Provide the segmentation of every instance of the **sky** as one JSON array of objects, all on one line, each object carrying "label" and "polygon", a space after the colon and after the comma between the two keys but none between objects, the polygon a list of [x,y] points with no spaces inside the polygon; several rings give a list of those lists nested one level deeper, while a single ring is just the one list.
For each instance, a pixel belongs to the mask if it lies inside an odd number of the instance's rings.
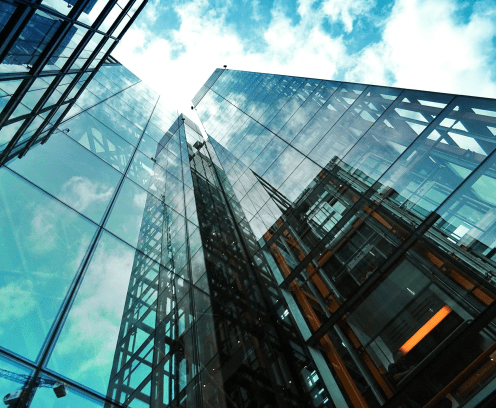
[{"label": "sky", "polygon": [[496,98],[496,0],[465,1],[461,0],[326,0],[322,1],[304,0],[183,0],[179,1],[149,0],[144,10],[113,53],[116,58],[134,73],[187,114],[193,97],[215,69],[227,65],[229,69],[235,69],[383,85]]}]

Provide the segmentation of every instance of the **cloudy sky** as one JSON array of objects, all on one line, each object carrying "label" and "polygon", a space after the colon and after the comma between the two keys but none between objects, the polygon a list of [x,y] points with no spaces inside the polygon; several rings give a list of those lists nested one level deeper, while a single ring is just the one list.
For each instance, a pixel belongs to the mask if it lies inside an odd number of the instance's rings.
[{"label": "cloudy sky", "polygon": [[459,0],[326,0],[322,1],[304,0],[177,0],[173,1],[149,0],[148,4],[114,53],[115,57],[167,99],[174,99],[182,110],[189,109],[190,101],[215,68],[228,64],[229,69],[236,69],[377,84],[496,98],[496,0],[467,1]]}]

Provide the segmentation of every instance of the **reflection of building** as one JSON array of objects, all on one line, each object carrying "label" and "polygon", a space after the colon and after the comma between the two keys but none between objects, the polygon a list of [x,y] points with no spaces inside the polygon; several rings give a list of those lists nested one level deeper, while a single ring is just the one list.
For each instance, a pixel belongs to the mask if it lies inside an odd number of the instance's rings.
[{"label": "reflection of building", "polygon": [[97,4],[96,0],[61,1],[46,0],[34,3],[26,2],[17,4],[0,0],[0,165],[16,156],[25,154],[31,146],[46,139],[62,121],[73,106],[76,98],[83,94],[84,90],[101,67],[115,62],[110,53],[145,5],[146,0],[135,10],[135,0],[121,3],[110,2],[97,13],[89,14]]},{"label": "reflection of building", "polygon": [[[491,100],[343,83],[217,69],[193,101],[211,139],[234,194],[259,240],[258,256],[265,256],[289,307],[290,314],[304,336],[307,347],[315,347],[325,360],[340,391],[331,392],[331,398],[338,407],[342,396],[348,406],[435,406],[439,404],[475,406],[480,399],[494,391],[496,338],[495,267],[493,256],[495,244],[494,189],[496,103]],[[402,361],[392,365],[399,350],[406,355]],[[401,366],[399,377],[392,373]]]},{"label": "reflection of building", "polygon": [[[83,13],[89,14],[97,2],[99,0],[90,0],[86,5],[83,11]],[[67,3],[72,6],[75,6],[76,4],[76,0],[67,0]]]},{"label": "reflection of building", "polygon": [[[153,407],[173,406],[179,402],[185,406],[265,406],[282,406],[293,403],[306,407],[310,395],[322,402],[324,390],[306,382],[311,358],[301,351],[302,344],[288,323],[284,323],[277,317],[286,318],[276,293],[270,295],[267,288],[276,284],[267,273],[267,266],[250,264],[250,256],[257,248],[241,209],[227,203],[225,189],[229,188],[222,171],[210,142],[205,142],[198,127],[182,114],[161,141],[154,156],[153,177],[149,184],[155,188],[147,197],[132,271],[107,396],[131,405],[138,400]],[[177,193],[178,198],[169,200],[177,186],[166,168],[171,158],[183,169],[178,181],[194,188],[194,194]],[[199,229],[189,221],[178,227],[181,218],[176,211],[185,207],[187,218],[197,220]],[[162,259],[163,265],[155,269],[144,254]],[[313,383],[320,383],[315,373]],[[159,195],[164,201],[156,200]]]},{"label": "reflection of building", "polygon": [[[23,389],[34,407],[55,407],[53,395],[35,387],[41,380],[67,384],[66,406],[127,407],[396,407],[491,406],[496,380],[495,281],[495,165],[496,103],[492,100],[320,80],[217,69],[193,101],[209,139],[203,138],[200,128],[178,112],[165,109],[157,94],[114,60],[91,72],[78,71],[63,84],[72,87],[72,77],[84,82],[85,92],[74,92],[65,106],[66,111],[55,124],[56,131],[43,134],[19,125],[6,142],[0,174],[0,271],[0,368],[29,380]],[[3,111],[4,128],[40,116],[52,109],[35,100],[17,120],[12,110],[18,109],[21,94],[8,98]],[[13,393],[15,386],[2,377],[0,392]],[[39,94],[44,99],[49,80]],[[90,3],[72,6],[80,11]]]}]

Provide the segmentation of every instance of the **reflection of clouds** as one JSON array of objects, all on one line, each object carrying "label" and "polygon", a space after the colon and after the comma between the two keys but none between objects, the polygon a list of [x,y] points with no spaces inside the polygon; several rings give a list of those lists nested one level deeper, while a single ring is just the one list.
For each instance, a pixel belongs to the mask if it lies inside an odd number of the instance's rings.
[{"label": "reflection of clouds", "polygon": [[136,207],[140,208],[144,208],[144,206],[145,206],[148,194],[145,192],[141,193],[139,193],[134,195],[133,198],[133,203]]},{"label": "reflection of clouds", "polygon": [[108,202],[113,192],[113,188],[105,184],[94,182],[84,177],[78,176],[74,176],[62,185],[60,199],[79,211],[84,211],[92,204],[96,202]]},{"label": "reflection of clouds", "polygon": [[100,243],[84,278],[73,307],[70,312],[59,342],[54,353],[60,357],[72,356],[69,369],[74,377],[84,374],[94,374],[106,376],[111,369],[129,282],[129,276],[132,268],[134,257],[134,252],[122,244],[104,237]]},{"label": "reflection of clouds", "polygon": [[[36,300],[32,297],[33,291],[33,282],[29,279],[20,279],[0,288],[0,309],[2,312],[0,315],[0,323],[8,322],[12,319],[19,319],[29,314],[34,309],[37,304]],[[0,330],[0,336],[4,332],[1,328]]]},{"label": "reflection of clouds", "polygon": [[29,235],[29,239],[32,243],[31,248],[36,252],[44,252],[49,251],[55,248],[57,239],[56,224],[58,216],[55,211],[55,206],[53,209],[49,206],[37,206],[33,212],[33,217],[31,221],[31,234]]}]

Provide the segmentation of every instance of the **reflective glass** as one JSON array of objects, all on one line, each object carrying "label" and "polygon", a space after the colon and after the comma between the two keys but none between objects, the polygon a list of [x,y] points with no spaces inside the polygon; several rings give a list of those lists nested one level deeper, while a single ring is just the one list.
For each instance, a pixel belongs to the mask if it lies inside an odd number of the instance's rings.
[{"label": "reflective glass", "polygon": [[[23,30],[21,34],[9,51],[2,62],[1,67],[1,72],[15,72],[21,70],[22,66],[27,71],[34,64],[57,30],[61,23],[56,17],[42,11],[38,9]],[[53,57],[47,64],[53,64],[55,59]]]},{"label": "reflective glass", "polygon": [[496,238],[495,234],[496,220],[496,197],[494,193],[496,189],[496,179],[495,175],[496,163],[496,158],[494,155],[466,180],[444,204],[437,211],[440,218],[427,234],[438,246],[449,248],[456,253],[459,258],[472,265],[477,265],[477,273],[483,274],[487,280],[494,281],[489,263],[496,260]]},{"label": "reflective glass", "polygon": [[78,18],[78,22],[79,21],[86,24],[91,26],[96,19],[100,14],[103,9],[107,4],[110,0],[94,0],[89,2],[89,3],[83,11]]},{"label": "reflective glass", "polygon": [[[9,377],[6,375],[0,377],[0,395],[2,395],[6,404],[5,399],[9,399],[8,394],[11,397],[26,384],[27,381],[23,383],[20,383]],[[20,365],[4,357],[0,356],[0,369],[10,373],[28,377],[32,375],[32,371],[26,367]]]},{"label": "reflective glass", "polygon": [[124,172],[134,150],[133,146],[128,143],[86,112],[83,113],[63,123],[65,128],[70,130],[65,132],[80,144],[111,165],[119,171]]},{"label": "reflective glass", "polygon": [[[102,103],[88,110],[89,113],[116,133],[133,145],[136,146],[138,143],[143,131],[134,125],[113,109],[105,103]],[[79,104],[80,99],[78,99]]]},{"label": "reflective glass", "polygon": [[147,157],[137,150],[130,167],[127,176],[161,200],[165,188],[166,178],[165,170],[151,159]]},{"label": "reflective glass", "polygon": [[121,7],[117,4],[115,4],[105,18],[103,22],[98,28],[100,30],[106,33],[108,32],[119,16],[122,11]]},{"label": "reflective glass", "polygon": [[[446,95],[415,91],[405,91],[363,136],[344,157],[343,161],[353,174],[365,184],[370,185],[379,178],[400,155],[406,160],[409,156],[401,153],[414,141],[442,110],[453,97]],[[327,164],[320,161],[323,166]]]},{"label": "reflective glass", "polygon": [[81,213],[98,223],[101,219],[109,203],[115,189],[121,177],[119,173],[73,140],[60,133],[51,136],[46,144],[34,146],[24,158],[12,161],[8,164],[10,168]]},{"label": "reflective glass", "polygon": [[276,160],[277,160],[282,151],[287,147],[287,144],[277,137],[274,137],[269,144],[265,147],[261,153],[254,161],[249,167],[256,173],[260,175],[264,173],[271,164]]},{"label": "reflective glass", "polygon": [[72,9],[72,5],[69,3],[62,0],[43,0],[41,4],[45,5],[55,10],[64,15],[68,15],[69,13]]},{"label": "reflective glass", "polygon": [[0,301],[2,309],[0,320],[9,329],[0,331],[0,345],[31,360],[35,359],[56,316],[96,230],[96,226],[76,213],[6,169],[1,169],[0,174],[0,196],[2,203],[0,230],[0,264],[2,272],[0,276]]},{"label": "reflective glass", "polygon": [[278,190],[289,200],[294,202],[297,198],[309,185],[321,170],[322,169],[306,157],[281,186]]},{"label": "reflective glass", "polygon": [[[409,212],[423,219],[438,207],[485,158],[494,151],[496,144],[496,139],[488,127],[496,127],[496,106],[483,100],[475,101],[468,98],[459,98],[452,103],[449,115],[444,114],[441,123],[435,128],[422,133],[408,149],[401,156],[379,181],[381,194],[387,194],[387,199]],[[394,189],[394,192],[384,193],[387,189]],[[481,113],[474,118],[473,111]],[[478,110],[482,108],[487,108],[482,112]],[[463,161],[458,160],[463,155]]]},{"label": "reflective glass", "polygon": [[165,204],[130,180],[126,179],[121,188],[113,206],[105,227],[110,231],[144,253],[157,261],[168,263],[167,258],[162,260],[162,256],[167,257],[166,253],[162,254],[162,237],[164,233],[164,224],[169,226],[175,215]]},{"label": "reflective glass", "polygon": [[48,364],[48,368],[106,395],[115,358],[117,358],[116,347],[121,337],[123,313],[130,308],[132,286],[142,269],[140,256],[137,256],[136,250],[107,233],[103,233],[98,243],[75,299],[72,305]]},{"label": "reflective glass", "polygon": [[[273,187],[278,188],[295,169],[303,160],[304,156],[302,155],[293,148],[288,146],[267,171],[263,175],[264,180],[271,184]],[[309,180],[315,176],[315,174],[308,174]]]},{"label": "reflective glass", "polygon": [[[364,134],[381,116],[402,91],[396,89],[369,86],[329,131],[313,150],[309,156],[322,165],[326,164],[335,157],[343,158],[344,156]],[[303,152],[309,151],[305,147],[305,140],[298,137],[294,140],[293,145],[297,148],[301,147]]]},{"label": "reflective glass", "polygon": [[[87,395],[82,394],[75,389],[67,386],[67,395],[58,399],[52,387],[44,387],[37,389],[34,397],[30,405],[31,408],[56,408],[67,407],[90,408],[118,408],[111,404],[103,402]],[[42,375],[42,378],[51,381],[57,382],[54,378],[47,375]]]},{"label": "reflective glass", "polygon": [[3,126],[0,130],[0,151],[3,151],[7,145],[11,140],[24,122],[24,120],[21,120],[6,126]]}]

